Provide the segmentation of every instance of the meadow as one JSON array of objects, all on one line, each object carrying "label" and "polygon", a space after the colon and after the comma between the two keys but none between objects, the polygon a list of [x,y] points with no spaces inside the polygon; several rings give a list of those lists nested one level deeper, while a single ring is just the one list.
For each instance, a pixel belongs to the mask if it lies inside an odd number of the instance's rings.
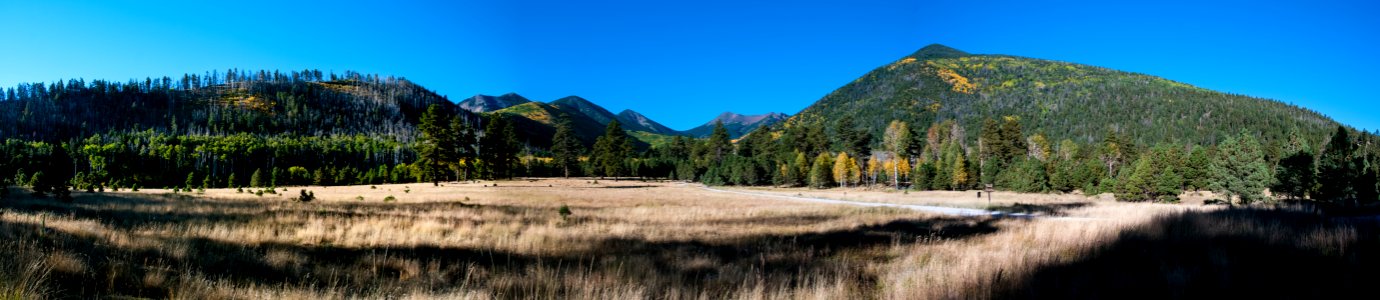
[{"label": "meadow", "polygon": [[[1124,203],[1097,196],[996,193],[991,204],[971,192],[900,192],[879,188],[828,189],[739,188],[744,191],[850,200],[983,208],[1037,214],[1034,218],[946,216],[902,209],[813,203],[763,196],[715,192],[690,183],[568,179],[544,179],[461,183],[279,188],[270,194],[260,190],[212,189],[202,193],[149,189],[76,194],[72,203],[26,196],[16,187],[0,208],[0,299],[168,298],[179,299],[553,299],[937,299],[964,298],[1197,298],[1210,296],[1284,298],[1336,297],[1364,289],[1376,281],[1380,236],[1374,218],[1335,217],[1301,206],[1228,207],[1219,205]],[[311,203],[294,200],[304,189],[317,196]]]}]

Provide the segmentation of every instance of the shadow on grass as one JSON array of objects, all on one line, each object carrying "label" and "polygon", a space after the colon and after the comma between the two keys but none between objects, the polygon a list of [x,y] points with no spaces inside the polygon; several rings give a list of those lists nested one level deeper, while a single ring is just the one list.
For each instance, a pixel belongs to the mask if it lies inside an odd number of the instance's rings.
[{"label": "shadow on grass", "polygon": [[[867,266],[890,258],[886,250],[894,245],[967,238],[997,232],[993,219],[951,218],[903,220],[830,231],[795,234],[765,234],[710,241],[685,240],[655,241],[621,238],[570,241],[574,250],[535,255],[485,249],[429,246],[403,247],[341,247],[324,240],[310,244],[246,243],[185,236],[137,236],[133,243],[111,243],[107,236],[63,231],[26,223],[0,222],[0,244],[27,242],[34,247],[0,247],[0,256],[12,257],[37,248],[49,253],[68,253],[79,269],[56,269],[47,284],[63,298],[98,298],[116,295],[160,298],[172,295],[192,275],[238,284],[277,287],[291,287],[358,294],[400,295],[412,291],[448,291],[460,285],[515,299],[574,294],[570,279],[579,277],[612,278],[646,289],[649,294],[665,298],[713,296],[726,297],[740,291],[741,285],[754,282],[770,287],[797,287],[807,284],[810,275],[846,274],[864,296],[876,286],[875,274],[866,273]],[[202,201],[204,213],[139,207],[168,203],[131,196],[108,195],[97,197],[82,197],[70,204],[37,200],[0,202],[0,208],[13,211],[51,213],[101,222],[109,229],[128,233],[146,226],[173,228],[208,223],[231,227],[250,224],[275,215],[261,212],[263,204],[250,201]],[[496,210],[516,214],[535,208],[478,206],[449,203],[420,203],[394,206],[420,210],[458,207]],[[310,210],[311,204],[291,213],[305,217],[339,216],[349,218],[372,218],[376,215]],[[833,218],[816,218],[802,221],[827,222]],[[371,204],[345,204],[341,207],[366,206]]]},{"label": "shadow on grass", "polygon": [[1089,202],[1060,203],[1044,204],[1026,204],[1018,202],[1012,205],[1004,206],[988,206],[987,210],[1013,214],[1019,213],[1036,215],[1057,216],[1063,216],[1065,211],[1086,207],[1093,204]]},{"label": "shadow on grass", "polygon": [[1380,277],[1380,232],[1374,222],[1346,222],[1306,212],[1266,209],[1237,208],[1212,212],[1190,212],[1180,215],[1165,216],[1122,232],[1111,242],[1093,250],[1074,262],[1041,267],[1014,280],[993,276],[989,295],[978,289],[976,297],[1073,299],[1094,298],[1218,298],[1315,299],[1352,298],[1372,292],[1374,284]]}]

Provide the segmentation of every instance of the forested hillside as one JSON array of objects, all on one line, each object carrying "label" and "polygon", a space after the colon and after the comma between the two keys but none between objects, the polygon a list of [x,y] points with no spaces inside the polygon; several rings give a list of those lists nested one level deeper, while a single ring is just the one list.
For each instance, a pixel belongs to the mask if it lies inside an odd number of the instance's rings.
[{"label": "forested hillside", "polygon": [[0,137],[51,141],[85,137],[115,131],[135,132],[151,129],[157,132],[180,135],[282,134],[316,136],[363,134],[407,141],[413,137],[418,116],[428,105],[439,104],[447,110],[473,117],[439,95],[405,79],[349,72],[339,75],[313,70],[284,73],[279,72],[230,70],[224,73],[188,74],[178,79],[166,77],[123,82],[70,80],[51,83],[22,84],[6,90],[0,98],[0,125]]},{"label": "forested hillside", "polygon": [[[1285,140],[1289,132],[1296,129],[1317,143],[1338,123],[1311,110],[1271,100],[1211,91],[1157,77],[1071,63],[1001,55],[976,55],[935,44],[874,70],[830,93],[789,120],[793,124],[808,122],[832,123],[848,115],[879,136],[889,120],[901,120],[913,124],[928,124],[954,119],[965,132],[978,132],[983,119],[1016,116],[1029,133],[1041,133],[1051,140],[1069,139],[1082,143],[1094,142],[1104,137],[1109,130],[1120,133],[1141,144],[1173,143],[1216,144],[1229,135],[1245,130],[1274,145]],[[975,141],[976,135],[968,135],[967,140]]]}]

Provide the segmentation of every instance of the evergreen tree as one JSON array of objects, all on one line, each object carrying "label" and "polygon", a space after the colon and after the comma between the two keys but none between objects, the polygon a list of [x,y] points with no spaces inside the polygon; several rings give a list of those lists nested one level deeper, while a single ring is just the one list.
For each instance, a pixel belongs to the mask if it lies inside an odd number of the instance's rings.
[{"label": "evergreen tree", "polygon": [[808,181],[808,177],[810,168],[810,162],[803,152],[796,152],[795,158],[788,168],[792,170],[789,171],[795,176],[791,176],[792,181],[791,186],[805,186]]},{"label": "evergreen tree", "polygon": [[912,180],[912,188],[918,190],[930,190],[935,172],[933,163],[928,161],[923,161],[917,165],[911,176]]},{"label": "evergreen tree", "polygon": [[864,159],[870,155],[871,151],[871,142],[872,136],[871,131],[859,129],[855,123],[852,116],[845,116],[835,123],[836,138],[838,139],[838,144],[842,146],[840,150],[844,152],[852,153],[855,157]]},{"label": "evergreen tree", "polygon": [[1032,193],[1048,191],[1048,181],[1044,164],[1038,160],[1029,157],[1018,159],[1012,162],[1007,170],[1000,173],[997,177],[996,185],[1000,187],[1004,190]]},{"label": "evergreen tree", "polygon": [[615,177],[624,175],[626,167],[626,160],[630,157],[632,149],[631,144],[627,135],[622,129],[620,124],[615,120],[608,124],[604,135],[598,138],[593,149],[594,163],[601,176],[611,176]]},{"label": "evergreen tree", "polygon": [[421,139],[418,151],[424,171],[435,186],[439,186],[447,166],[453,161],[458,161],[454,146],[457,142],[454,133],[449,130],[450,116],[443,112],[438,104],[431,104],[421,117],[418,128],[421,133]]},{"label": "evergreen tree", "polygon": [[1280,161],[1277,167],[1275,183],[1271,187],[1272,192],[1278,194],[1294,199],[1302,199],[1307,198],[1310,193],[1317,184],[1317,173],[1315,156],[1311,152],[1305,148],[1287,156]]},{"label": "evergreen tree", "polygon": [[500,114],[490,117],[485,127],[484,134],[480,139],[480,145],[479,158],[482,171],[489,178],[512,178],[513,170],[517,162],[518,155],[521,149],[513,126],[504,115]]},{"label": "evergreen tree", "polygon": [[828,152],[821,152],[815,159],[810,172],[809,173],[809,178],[810,186],[814,188],[829,188],[833,183],[832,175],[834,163]]},{"label": "evergreen tree", "polygon": [[997,150],[997,154],[1003,166],[1017,158],[1025,156],[1028,152],[1027,146],[1020,121],[1020,118],[1016,116],[1005,116],[998,132],[998,145],[1001,145]]},{"label": "evergreen tree", "polygon": [[227,180],[226,188],[233,188],[240,187],[237,176],[234,172],[231,172]]},{"label": "evergreen tree", "polygon": [[1337,130],[1323,151],[1318,163],[1318,179],[1319,185],[1316,191],[1316,200],[1325,201],[1340,204],[1354,204],[1357,197],[1357,191],[1354,184],[1360,175],[1360,167],[1356,163],[1354,157],[1357,148],[1355,142],[1349,135],[1349,130],[1342,126],[1338,126]]},{"label": "evergreen tree", "polygon": [[262,169],[256,169],[251,175],[249,186],[253,187],[260,188],[266,187],[267,185],[264,180],[263,175]]},{"label": "evergreen tree", "polygon": [[712,132],[706,141],[707,150],[706,154],[708,155],[707,159],[713,162],[721,162],[726,155],[733,153],[733,145],[729,135],[726,129],[721,121],[716,121]]},{"label": "evergreen tree", "polygon": [[31,181],[32,188],[37,196],[44,196],[49,192],[64,201],[70,201],[70,182],[74,176],[74,164],[65,146],[59,143],[52,146],[47,155],[40,156],[38,163],[42,166]]},{"label": "evergreen tree", "polygon": [[[450,132],[454,138],[452,148],[452,153],[455,156],[451,158],[452,169],[457,173],[455,177],[459,180],[470,180],[474,171],[478,149],[475,147],[479,144],[475,130],[471,125],[469,121],[462,117],[457,117],[451,119],[450,128]],[[379,165],[382,167],[387,165]]]},{"label": "evergreen tree", "polygon": [[[562,115],[561,119],[557,124],[552,148],[553,162],[562,170],[562,176],[568,178],[571,174],[571,170],[578,168],[579,158],[582,146],[576,137],[573,129],[567,116]],[[680,135],[675,138],[679,139]]]},{"label": "evergreen tree", "polygon": [[1239,198],[1241,204],[1249,204],[1264,198],[1263,191],[1270,181],[1271,176],[1258,142],[1254,137],[1244,132],[1238,136],[1230,137],[1219,146],[1217,153],[1217,157],[1211,165],[1211,172],[1213,179],[1211,186],[1213,190],[1227,197],[1229,202],[1233,196]]},{"label": "evergreen tree", "polygon": [[1208,189],[1210,184],[1211,178],[1209,171],[1212,159],[1207,147],[1203,146],[1196,146],[1190,153],[1182,169],[1182,175],[1185,180],[1185,189],[1194,191]]}]

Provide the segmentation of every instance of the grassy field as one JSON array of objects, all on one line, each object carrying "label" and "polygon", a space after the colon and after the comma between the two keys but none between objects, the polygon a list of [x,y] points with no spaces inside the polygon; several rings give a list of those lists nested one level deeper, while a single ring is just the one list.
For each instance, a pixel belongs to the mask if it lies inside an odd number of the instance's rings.
[{"label": "grassy field", "polygon": [[[291,187],[260,196],[231,189],[207,190],[204,194],[153,190],[77,194],[73,203],[14,196],[0,203],[0,299],[62,298],[303,299],[394,298],[763,299],[1097,298],[1236,297],[1245,296],[1319,298],[1363,290],[1376,281],[1380,237],[1374,219],[1331,218],[1303,209],[1121,203],[1100,197],[996,193],[991,209],[1040,213],[1040,218],[951,217],[898,209],[807,203],[760,196],[712,192],[686,183],[546,179],[496,182],[329,187]],[[752,189],[756,192],[850,200],[988,208],[971,192],[902,193],[883,189]],[[304,189],[319,198],[308,203],[292,201]]]}]

